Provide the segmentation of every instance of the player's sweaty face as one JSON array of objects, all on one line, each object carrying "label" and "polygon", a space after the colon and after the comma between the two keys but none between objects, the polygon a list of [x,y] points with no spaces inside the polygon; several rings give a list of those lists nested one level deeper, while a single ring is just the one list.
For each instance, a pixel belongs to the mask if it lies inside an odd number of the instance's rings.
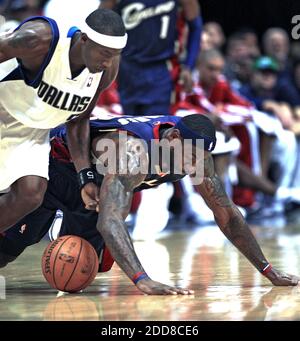
[{"label": "player's sweaty face", "polygon": [[85,64],[88,69],[92,73],[96,73],[101,72],[111,67],[114,59],[120,55],[122,49],[114,49],[102,46],[95,43],[91,41],[87,42],[84,54],[84,58]]}]

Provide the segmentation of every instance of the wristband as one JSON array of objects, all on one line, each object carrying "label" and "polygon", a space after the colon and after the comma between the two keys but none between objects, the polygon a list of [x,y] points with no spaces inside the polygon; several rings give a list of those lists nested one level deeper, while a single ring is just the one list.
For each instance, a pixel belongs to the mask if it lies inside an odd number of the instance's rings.
[{"label": "wristband", "polygon": [[147,274],[144,272],[139,272],[135,274],[132,278],[133,283],[136,284],[141,280],[147,278],[149,278]]},{"label": "wristband", "polygon": [[90,182],[97,184],[97,179],[95,171],[91,168],[85,168],[78,172],[78,179],[80,190],[88,183],[92,183]]},{"label": "wristband", "polygon": [[259,271],[263,274],[262,275],[266,276],[264,275],[268,274],[272,269],[272,265],[269,263],[261,270]]}]

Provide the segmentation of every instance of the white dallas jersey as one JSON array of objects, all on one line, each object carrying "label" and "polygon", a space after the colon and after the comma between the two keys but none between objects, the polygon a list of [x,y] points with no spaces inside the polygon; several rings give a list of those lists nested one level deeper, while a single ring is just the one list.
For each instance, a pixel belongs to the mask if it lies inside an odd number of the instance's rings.
[{"label": "white dallas jersey", "polygon": [[21,64],[16,58],[0,64],[0,103],[6,112],[25,125],[33,128],[46,129],[50,129],[78,116],[86,110],[96,93],[103,73],[91,74],[86,67],[77,77],[73,78],[71,73],[69,59],[69,51],[72,37],[78,29],[74,26],[67,32],[58,29],[57,23],[52,19],[44,17],[35,17],[28,20],[44,19],[51,25],[53,36],[49,52],[45,59],[41,68],[34,80],[28,80],[22,68]]}]

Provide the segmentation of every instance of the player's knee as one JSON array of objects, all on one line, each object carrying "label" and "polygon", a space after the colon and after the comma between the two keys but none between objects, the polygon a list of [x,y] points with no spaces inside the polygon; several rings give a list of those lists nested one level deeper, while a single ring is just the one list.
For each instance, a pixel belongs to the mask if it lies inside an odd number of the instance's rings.
[{"label": "player's knee", "polygon": [[22,182],[18,187],[18,195],[19,197],[26,206],[28,209],[33,210],[37,208],[42,204],[45,192],[46,192],[47,186],[47,182],[44,178],[39,181],[33,181],[35,182],[26,181]]},{"label": "player's knee", "polygon": [[14,256],[8,255],[7,254],[0,252],[0,268],[3,268],[7,266],[7,264],[13,261],[18,257]]},{"label": "player's knee", "polygon": [[37,190],[32,190],[32,189],[22,195],[21,197],[23,202],[23,206],[25,206],[26,207],[28,211],[32,211],[36,209],[41,206],[44,196],[44,192],[41,192]]},{"label": "player's knee", "polygon": [[34,191],[30,191],[29,194],[27,203],[29,208],[33,210],[34,209],[36,209],[41,206],[41,205],[43,201],[44,196],[44,192]]}]

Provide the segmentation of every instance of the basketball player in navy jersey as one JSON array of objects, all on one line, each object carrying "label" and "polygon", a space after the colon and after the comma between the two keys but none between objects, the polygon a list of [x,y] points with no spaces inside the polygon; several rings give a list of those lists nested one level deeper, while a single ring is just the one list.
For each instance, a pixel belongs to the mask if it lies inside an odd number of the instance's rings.
[{"label": "basketball player in navy jersey", "polygon": [[[188,290],[170,287],[150,279],[143,268],[136,254],[125,224],[125,219],[129,211],[134,192],[156,186],[166,182],[173,182],[182,179],[185,175],[194,173],[200,164],[204,167],[203,181],[195,186],[213,212],[217,224],[225,235],[253,265],[275,285],[297,285],[299,278],[276,270],[266,259],[247,224],[238,209],[225,193],[221,182],[215,173],[211,151],[215,148],[216,139],[214,126],[206,116],[197,114],[184,117],[167,116],[149,117],[122,117],[105,120],[91,121],[91,156],[98,165],[99,179],[87,179],[101,183],[99,214],[85,209],[80,197],[76,177],[76,171],[71,161],[67,144],[65,127],[58,128],[53,134],[50,162],[50,180],[43,204],[39,209],[29,215],[8,231],[4,237],[0,238],[0,266],[3,267],[16,258],[26,247],[39,241],[48,230],[55,217],[56,209],[62,209],[64,216],[60,235],[75,234],[87,239],[97,250],[98,255],[108,255],[104,248],[104,242],[112,257],[142,292],[149,294],[189,294]],[[164,161],[159,150],[152,152],[151,143],[157,144],[163,140],[190,144],[192,153],[183,155],[182,160],[176,158],[174,153],[168,168],[164,170]],[[116,169],[110,172],[110,168],[100,168],[108,162],[103,156],[108,141],[113,143],[117,157]],[[199,151],[198,140],[202,140],[204,147],[204,160],[197,157]],[[107,259],[100,259],[100,269],[106,267]],[[184,169],[181,173],[174,170]],[[146,168],[146,173],[141,171]]]},{"label": "basketball player in navy jersey", "polygon": [[[100,92],[114,80],[118,71],[120,53],[126,44],[127,37],[123,23],[119,15],[111,10],[99,9],[89,15],[79,28],[73,27],[66,31],[58,26],[54,20],[46,17],[35,17],[27,19],[12,32],[4,33],[0,37],[0,191],[10,191],[0,198],[0,232],[3,232],[41,204],[47,187],[49,151],[49,130],[68,121],[67,130],[70,152],[80,179],[94,176],[89,159],[89,117]],[[95,206],[99,199],[99,188],[94,184],[81,182],[81,190],[82,198],[86,206]]]},{"label": "basketball player in navy jersey", "polygon": [[[102,0],[100,6],[116,10],[121,15],[128,34],[128,43],[122,53],[122,60],[118,77],[118,82],[121,104],[126,115],[144,115],[163,114],[167,115],[171,113],[171,96],[180,74],[186,92],[192,91],[192,83],[191,71],[195,66],[196,60],[199,53],[202,22],[199,12],[198,0]],[[188,27],[188,31],[186,51],[186,57],[179,66],[178,57],[181,43],[179,30],[183,29],[185,23]]]}]

